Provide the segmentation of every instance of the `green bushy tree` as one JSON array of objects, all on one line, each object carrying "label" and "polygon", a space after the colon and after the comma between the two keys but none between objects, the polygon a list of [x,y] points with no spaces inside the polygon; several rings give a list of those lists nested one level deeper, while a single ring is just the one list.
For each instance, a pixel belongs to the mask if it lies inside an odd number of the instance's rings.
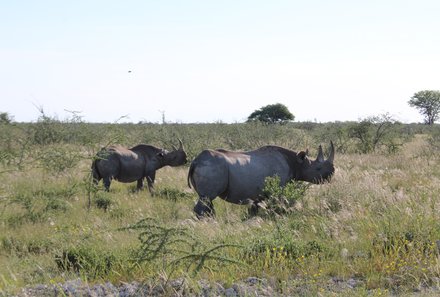
[{"label": "green bushy tree", "polygon": [[436,90],[424,90],[418,92],[414,94],[408,102],[409,105],[418,109],[421,114],[425,116],[425,123],[429,125],[435,124],[433,123],[438,120],[440,115],[440,91]]},{"label": "green bushy tree", "polygon": [[368,153],[377,151],[381,147],[387,147],[390,153],[397,151],[399,145],[395,139],[395,131],[394,126],[399,123],[388,114],[384,114],[379,116],[374,116],[363,119],[359,122],[351,125],[348,132],[350,137],[356,140],[358,153]]},{"label": "green bushy tree", "polygon": [[10,113],[4,112],[0,112],[0,124],[11,124],[9,123],[13,122],[14,117],[9,114]]},{"label": "green bushy tree", "polygon": [[263,122],[272,124],[277,123],[285,123],[289,121],[294,121],[294,115],[290,112],[286,106],[280,103],[273,104],[267,105],[253,112],[248,118],[248,122],[255,121],[255,120]]}]

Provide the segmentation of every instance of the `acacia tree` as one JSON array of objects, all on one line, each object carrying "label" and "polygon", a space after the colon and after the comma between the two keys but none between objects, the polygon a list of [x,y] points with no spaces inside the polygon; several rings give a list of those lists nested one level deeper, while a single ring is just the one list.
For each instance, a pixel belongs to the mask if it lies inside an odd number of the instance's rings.
[{"label": "acacia tree", "polygon": [[272,104],[262,107],[258,110],[254,111],[248,118],[248,122],[257,120],[263,122],[272,124],[275,123],[284,123],[288,121],[294,121],[294,115],[290,112],[286,106],[280,103],[275,103],[277,104]]},{"label": "acacia tree", "polygon": [[387,147],[389,152],[395,152],[398,148],[399,144],[395,143],[393,129],[394,125],[398,123],[390,114],[387,113],[377,116],[368,117],[350,126],[348,132],[349,137],[357,140],[357,146],[360,153],[369,153],[375,151],[380,147],[383,146]]},{"label": "acacia tree", "polygon": [[418,92],[414,94],[408,102],[409,105],[418,109],[421,114],[425,116],[425,123],[429,125],[433,125],[435,121],[439,119],[440,109],[440,91],[436,90],[424,90]]}]

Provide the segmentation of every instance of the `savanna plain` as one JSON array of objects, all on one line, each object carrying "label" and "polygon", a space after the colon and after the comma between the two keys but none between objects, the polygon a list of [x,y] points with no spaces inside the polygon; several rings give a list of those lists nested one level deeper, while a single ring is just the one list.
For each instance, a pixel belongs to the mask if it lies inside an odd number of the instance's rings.
[{"label": "savanna plain", "polygon": [[[80,118],[60,120],[43,115],[32,123],[0,123],[0,296],[23,295],[23,290],[44,284],[56,288],[69,281],[78,279],[89,286],[105,283],[117,285],[136,282],[151,288],[161,287],[155,294],[167,296],[215,296],[220,295],[239,296],[359,296],[422,295],[435,296],[440,293],[440,157],[440,129],[439,125],[403,124],[383,118],[341,123],[295,123],[268,125],[259,123],[213,124],[95,124],[82,122]],[[214,200],[215,218],[197,219],[192,211],[198,195],[186,185],[189,163],[204,149],[252,150],[267,144],[278,145],[296,151],[309,149],[310,158],[316,158],[319,144],[328,154],[330,141],[335,145],[335,173],[330,183],[312,185],[295,182],[281,189],[276,178],[269,179],[264,190],[268,204],[256,215],[250,215],[246,206],[230,204],[218,198]],[[130,147],[140,143],[150,144],[170,150],[178,144],[178,138],[182,140],[189,159],[188,164],[178,167],[164,167],[157,172],[154,197],[146,190],[136,191],[136,183],[128,184],[113,182],[109,192],[104,192],[102,183],[93,185],[89,167],[101,147],[117,143]],[[239,284],[247,282],[249,286],[241,292]],[[58,296],[69,295],[58,289]]]}]

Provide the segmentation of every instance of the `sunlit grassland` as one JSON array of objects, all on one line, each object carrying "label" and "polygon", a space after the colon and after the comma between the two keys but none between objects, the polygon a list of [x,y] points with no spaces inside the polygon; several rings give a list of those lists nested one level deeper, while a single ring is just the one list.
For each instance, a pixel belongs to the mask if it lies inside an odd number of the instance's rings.
[{"label": "sunlit grassland", "polygon": [[[214,201],[216,219],[196,220],[192,210],[197,196],[187,185],[187,166],[175,168],[165,167],[157,172],[155,197],[146,190],[135,192],[135,184],[113,182],[109,193],[102,191],[102,184],[96,189],[90,186],[89,169],[94,152],[113,139],[128,146],[142,142],[170,148],[177,138],[182,138],[191,160],[204,148],[253,149],[265,144],[277,144],[296,150],[310,149],[311,157],[316,156],[317,145],[321,143],[327,149],[330,134],[288,126],[194,125],[112,126],[103,133],[97,133],[86,124],[82,124],[80,140],[61,140],[46,144],[26,143],[20,135],[34,135],[28,130],[13,128],[8,133],[23,141],[10,139],[11,153],[22,150],[23,154],[5,158],[0,168],[2,180],[0,191],[0,292],[14,292],[26,285],[61,282],[79,277],[91,283],[106,281],[115,282],[146,281],[151,282],[183,277],[194,290],[198,290],[198,279],[228,285],[251,276],[267,279],[278,292],[289,294],[299,287],[305,287],[310,294],[327,292],[329,279],[355,279],[360,283],[355,292],[409,292],[415,288],[439,286],[440,276],[438,242],[440,238],[439,202],[440,184],[440,164],[438,151],[429,141],[431,133],[419,134],[405,140],[397,153],[378,151],[360,155],[353,149],[335,153],[336,172],[330,184],[310,186],[304,197],[297,201],[294,212],[274,218],[263,216],[249,217],[246,207],[227,203],[220,199]],[[148,238],[165,242],[164,247],[154,241],[142,250],[142,245]],[[74,261],[67,261],[65,255],[75,255]],[[144,239],[138,236],[146,231]]]}]

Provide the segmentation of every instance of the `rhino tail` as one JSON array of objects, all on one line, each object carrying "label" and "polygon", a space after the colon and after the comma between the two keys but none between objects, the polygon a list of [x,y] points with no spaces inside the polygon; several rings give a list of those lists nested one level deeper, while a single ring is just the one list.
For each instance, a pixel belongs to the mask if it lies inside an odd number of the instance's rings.
[{"label": "rhino tail", "polygon": [[193,188],[191,186],[191,184],[195,185],[194,184],[192,177],[193,171],[194,173],[195,165],[196,165],[194,161],[191,164],[188,172],[187,181],[189,188]]},{"label": "rhino tail", "polygon": [[91,168],[93,180],[97,182],[98,181],[101,179],[101,176],[98,169],[97,164],[100,160],[99,158],[94,158],[92,164]]}]

